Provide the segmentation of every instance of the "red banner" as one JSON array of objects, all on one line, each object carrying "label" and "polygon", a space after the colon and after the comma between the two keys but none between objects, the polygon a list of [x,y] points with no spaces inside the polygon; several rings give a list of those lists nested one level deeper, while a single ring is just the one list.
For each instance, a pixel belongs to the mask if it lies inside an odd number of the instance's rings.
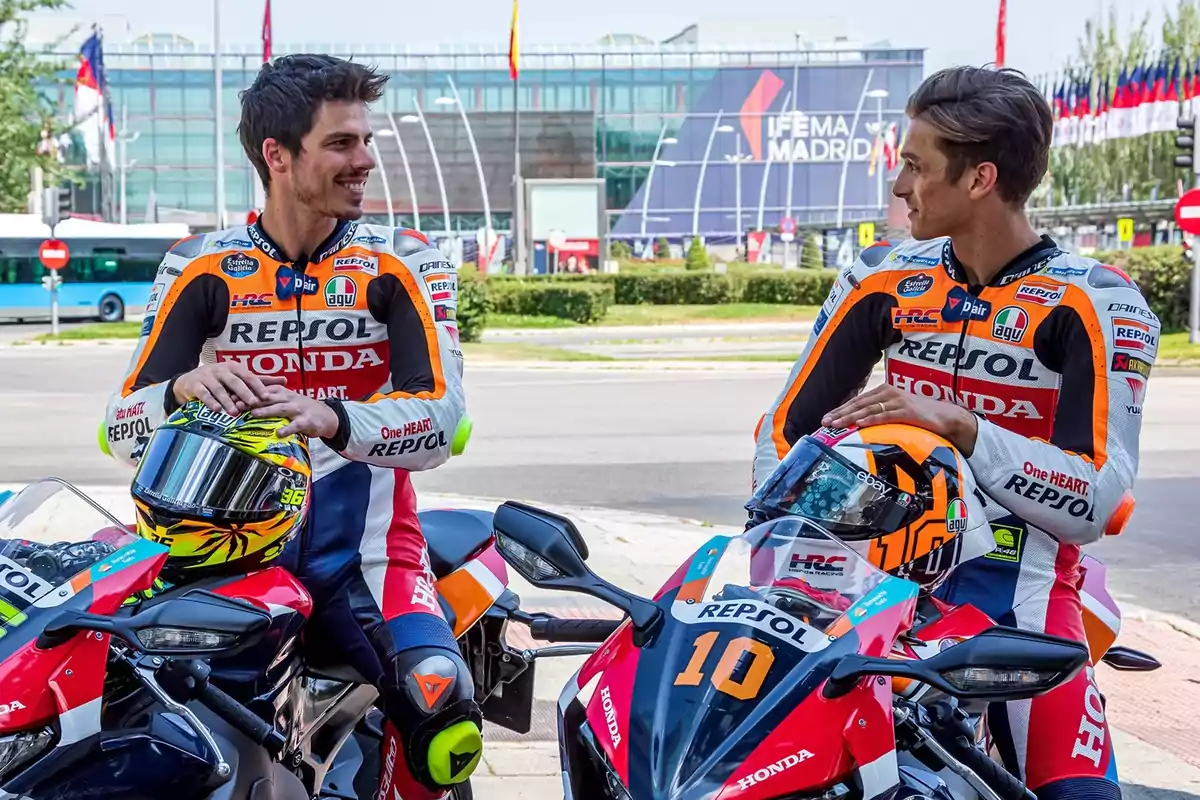
[{"label": "red banner", "polygon": [[764,246],[766,241],[767,232],[763,231],[752,231],[747,234],[747,261],[752,264],[756,263],[760,263],[760,258],[763,253]]},{"label": "red banner", "polygon": [[263,63],[269,62],[272,56],[272,39],[271,16],[271,0],[266,0],[265,5],[264,16],[261,35],[263,50]]}]

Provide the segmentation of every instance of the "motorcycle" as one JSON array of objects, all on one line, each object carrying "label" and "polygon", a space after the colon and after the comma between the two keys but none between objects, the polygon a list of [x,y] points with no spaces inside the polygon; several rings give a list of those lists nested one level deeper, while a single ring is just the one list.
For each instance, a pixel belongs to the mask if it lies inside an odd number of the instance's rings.
[{"label": "motorcycle", "polygon": [[[41,800],[106,795],[132,800],[171,798],[347,799],[372,797],[391,753],[378,757],[382,736],[376,689],[343,665],[307,663],[299,639],[313,604],[308,592],[286,570],[274,566],[249,574],[167,587],[158,579],[168,548],[135,536],[103,508],[67,482],[49,478],[30,485],[0,505],[0,797]],[[509,647],[502,633],[510,615],[519,613],[517,597],[509,590],[507,569],[494,544],[490,513],[458,510],[421,511],[440,601],[471,670],[486,719],[522,734],[530,729],[533,691],[532,658]],[[451,795],[459,800],[471,797],[470,784],[459,784]]]},{"label": "motorcycle", "polygon": [[714,800],[922,798],[944,800],[1028,800],[1035,796],[987,752],[984,723],[987,703],[1035,697],[1073,678],[1089,662],[1147,671],[1161,665],[1150,656],[1113,645],[1120,619],[1098,560],[1087,559],[1083,589],[1088,644],[1000,626],[972,606],[950,606],[924,595],[916,584],[885,573],[815,523],[794,516],[764,523],[738,536],[716,536],[700,546],[651,599],[635,596],[602,579],[587,566],[588,546],[570,519],[509,501],[494,513],[497,548],[511,566],[535,586],[591,594],[623,611],[622,620],[532,621],[535,638],[602,643],[565,686],[558,703],[558,735],[566,800]]}]

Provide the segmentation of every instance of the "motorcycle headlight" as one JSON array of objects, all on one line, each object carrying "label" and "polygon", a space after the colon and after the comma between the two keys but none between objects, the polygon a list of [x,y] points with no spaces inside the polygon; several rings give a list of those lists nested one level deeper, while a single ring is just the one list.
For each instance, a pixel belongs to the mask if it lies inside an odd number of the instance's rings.
[{"label": "motorcycle headlight", "polygon": [[48,727],[37,731],[28,731],[0,737],[0,781],[6,780],[43,753],[54,741],[54,731]]}]

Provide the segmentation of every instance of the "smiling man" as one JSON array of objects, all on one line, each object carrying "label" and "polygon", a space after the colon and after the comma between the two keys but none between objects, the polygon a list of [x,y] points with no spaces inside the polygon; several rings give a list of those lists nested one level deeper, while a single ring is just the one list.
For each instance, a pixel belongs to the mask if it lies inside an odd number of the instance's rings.
[{"label": "smiling man", "polygon": [[[481,715],[474,701],[474,683],[438,601],[409,473],[445,463],[465,411],[456,315],[456,274],[452,265],[418,232],[360,224],[367,179],[374,167],[368,106],[380,98],[387,78],[361,65],[324,55],[291,55],[265,65],[242,97],[241,142],[266,189],[266,209],[256,224],[183,239],[164,258],[127,376],[108,404],[107,439],[113,455],[134,465],[151,431],[184,402],[199,399],[215,412],[289,418],[281,433],[300,432],[310,437],[314,479],[308,525],[280,557],[312,593],[316,607],[305,636],[310,658],[347,662],[379,688],[388,718],[381,798],[397,793],[409,800],[442,796],[448,786],[465,781],[481,758]],[[181,460],[176,469],[202,484],[205,463]]]},{"label": "smiling man", "polygon": [[[1017,71],[961,67],[930,75],[908,101],[910,125],[893,194],[907,202],[914,240],[893,248],[884,244],[865,249],[855,264],[838,277],[815,324],[809,343],[756,432],[755,484],[763,482],[797,439],[824,425],[837,428],[907,422],[940,434],[960,448],[984,493],[997,549],[958,568],[942,590],[951,602],[974,604],[1001,623],[1084,641],[1079,584],[1080,547],[1122,529],[1132,509],[1144,393],[1157,350],[1160,323],[1129,276],[1112,267],[1066,253],[1031,227],[1023,208],[1046,173],[1052,136],[1052,113],[1041,93]],[[1109,734],[1091,668],[1043,697],[994,708],[988,717],[1004,763],[1044,800],[1121,797]],[[882,357],[887,381],[871,391],[859,392]]]}]

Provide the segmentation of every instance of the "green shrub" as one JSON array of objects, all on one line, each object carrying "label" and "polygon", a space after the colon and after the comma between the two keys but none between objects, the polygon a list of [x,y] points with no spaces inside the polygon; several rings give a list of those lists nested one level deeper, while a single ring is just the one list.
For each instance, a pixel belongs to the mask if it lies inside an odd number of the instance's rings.
[{"label": "green shrub", "polygon": [[708,253],[699,237],[694,237],[687,252],[685,265],[687,270],[694,271],[711,270],[712,266]]},{"label": "green shrub", "polygon": [[699,272],[685,273],[638,273],[620,273],[611,277],[615,290],[615,302],[622,305],[651,304],[661,305],[690,304],[712,305],[736,302],[740,294],[740,284],[730,275]]},{"label": "green shrub", "polygon": [[819,305],[824,302],[838,274],[836,270],[805,270],[801,271],[787,271],[751,273],[744,278],[745,282],[741,295],[741,302],[752,303],[770,303],[804,305]]},{"label": "green shrub", "polygon": [[627,260],[631,258],[632,252],[629,245],[620,240],[613,240],[610,245],[609,250],[609,255],[611,259],[618,260]]},{"label": "green shrub", "polygon": [[1175,332],[1187,329],[1191,270],[1192,264],[1179,245],[1162,245],[1115,251],[1094,253],[1092,257],[1103,263],[1115,266],[1125,271],[1137,283],[1152,311],[1159,316],[1164,332]]},{"label": "green shrub", "polygon": [[489,312],[509,314],[558,317],[585,324],[602,320],[615,298],[612,283],[598,281],[589,283],[582,280],[567,282],[528,280],[488,280],[487,307]]},{"label": "green shrub", "polygon": [[461,341],[472,342],[479,342],[486,325],[487,303],[487,286],[484,280],[475,269],[465,267],[459,271],[457,321]]},{"label": "green shrub", "polygon": [[655,258],[660,259],[670,259],[671,255],[669,243],[665,237],[660,237],[657,241],[654,250]]}]

